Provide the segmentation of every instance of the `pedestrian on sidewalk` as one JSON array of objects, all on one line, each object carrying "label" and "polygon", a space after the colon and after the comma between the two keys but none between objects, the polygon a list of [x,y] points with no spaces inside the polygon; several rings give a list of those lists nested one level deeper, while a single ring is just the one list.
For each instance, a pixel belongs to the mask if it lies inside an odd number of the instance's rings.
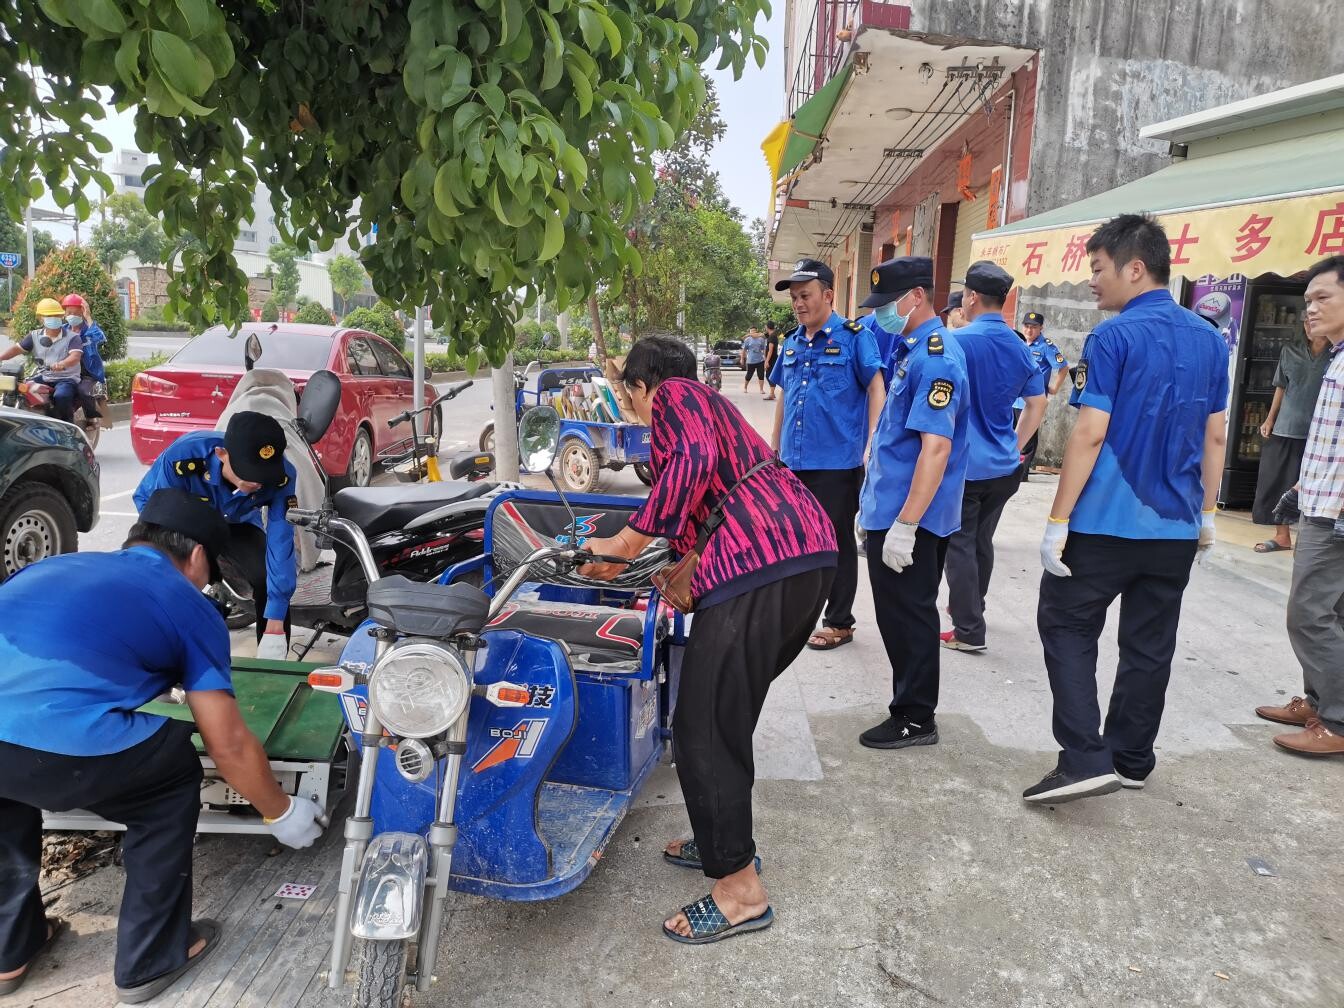
[{"label": "pedestrian on sidewalk", "polygon": [[1283,494],[1297,484],[1313,413],[1326,370],[1332,359],[1329,341],[1319,331],[1314,333],[1304,323],[1304,338],[1283,348],[1273,380],[1275,389],[1271,406],[1259,430],[1264,442],[1259,464],[1252,518],[1256,524],[1276,525],[1275,536],[1254,546],[1256,553],[1270,553],[1292,549],[1290,526],[1276,523],[1274,511]]},{"label": "pedestrian on sidewalk", "polygon": [[[1063,386],[1069,367],[1069,362],[1058,346],[1044,336],[1045,317],[1039,312],[1032,311],[1023,315],[1023,334],[1028,351],[1046,383],[1047,403]],[[1022,481],[1027,483],[1038,445],[1039,427],[1023,447],[1021,473]],[[1019,412],[1025,408],[1025,399],[1019,399],[1013,406]]]},{"label": "pedestrian on sidewalk", "polygon": [[[963,310],[970,321],[954,335],[965,357],[969,386],[967,417],[968,457],[959,529],[951,535],[945,560],[952,628],[940,636],[943,648],[980,653],[986,649],[985,601],[994,565],[993,537],[1004,508],[1021,485],[1020,458],[1026,442],[1034,436],[1046,409],[1045,381],[1022,341],[1002,317],[1003,305],[1013,285],[1013,277],[993,262],[982,261],[971,264],[965,276]],[[1015,427],[1014,401],[1021,397],[1026,404]]]},{"label": "pedestrian on sidewalk", "polygon": [[768,381],[779,354],[779,335],[777,323],[772,320],[765,323],[765,336],[767,343],[767,354],[765,364],[765,373],[770,390],[764,398],[768,401],[776,401],[776,386]]},{"label": "pedestrian on sidewalk", "polygon": [[741,352],[745,371],[744,392],[749,391],[749,386],[753,375],[757,376],[760,393],[765,396],[765,362],[768,351],[768,343],[758,328],[752,325],[744,341]]},{"label": "pedestrian on sidewalk", "polygon": [[[829,593],[837,558],[836,541],[822,508],[792,472],[775,462],[765,442],[727,399],[696,380],[695,359],[684,343],[669,337],[646,337],[630,349],[622,377],[639,418],[651,431],[653,483],[646,502],[614,538],[588,540],[585,546],[595,554],[633,558],[657,537],[666,537],[681,555],[695,548],[711,509],[722,505],[723,522],[706,538],[691,588],[697,604],[682,669],[673,728],[674,757],[694,837],[669,843],[664,854],[671,863],[700,870],[715,883],[710,893],[667,919],[663,931],[674,940],[699,944],[770,926],[774,918],[758,874],[751,801],[754,773],[752,736],[771,684],[800,653]],[[622,572],[622,564],[586,564],[582,574],[607,580]]]},{"label": "pedestrian on sidewalk", "polygon": [[854,525],[869,444],[885,399],[880,357],[871,333],[834,311],[833,273],[827,265],[815,259],[800,259],[792,275],[776,284],[776,291],[788,290],[799,325],[785,339],[769,381],[783,390],[776,406],[771,446],[814,495],[830,519],[839,547],[837,570],[820,629],[811,634],[807,647],[827,651],[851,642],[854,635],[853,605],[857,588],[858,568]]},{"label": "pedestrian on sidewalk", "polygon": [[893,384],[877,426],[861,498],[860,523],[866,534],[866,553],[877,622],[892,669],[893,691],[887,719],[860,735],[860,743],[869,748],[895,749],[938,742],[935,718],[939,686],[939,622],[937,599],[949,538],[960,526],[962,490],[967,464],[968,384],[965,359],[955,338],[948,334],[935,313],[932,297],[933,263],[929,257],[899,257],[879,265],[873,272],[872,292],[863,305],[874,308],[880,326],[899,335]]},{"label": "pedestrian on sidewalk", "polygon": [[[1171,254],[1165,231],[1148,215],[1124,214],[1104,223],[1089,240],[1090,286],[1100,310],[1120,312],[1097,325],[1085,342],[1070,403],[1079,409],[1041,547],[1042,574],[1037,621],[1054,702],[1053,731],[1061,749],[1056,768],[1022,794],[1025,801],[1055,803],[1142,785],[1155,766],[1154,752],[1176,640],[1182,598],[1196,554],[1213,546],[1215,504],[1224,459],[1229,350],[1223,338],[1198,316],[1176,304],[1168,290]],[[1097,645],[1110,605],[1121,598],[1116,680],[1102,731],[1096,680]]]},{"label": "pedestrian on sidewalk", "polygon": [[1256,715],[1268,720],[1301,727],[1301,731],[1276,736],[1273,741],[1283,749],[1306,755],[1344,755],[1344,256],[1335,256],[1314,265],[1308,273],[1304,319],[1310,335],[1330,343],[1329,361],[1310,425],[1299,482],[1298,503],[1301,513],[1287,613],[1288,638],[1302,667],[1305,697],[1294,696],[1287,705],[1257,707]]}]

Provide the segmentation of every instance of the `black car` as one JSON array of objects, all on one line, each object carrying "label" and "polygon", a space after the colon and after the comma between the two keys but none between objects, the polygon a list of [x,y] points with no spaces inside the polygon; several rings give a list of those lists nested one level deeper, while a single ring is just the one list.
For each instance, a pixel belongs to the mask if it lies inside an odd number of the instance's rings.
[{"label": "black car", "polygon": [[722,340],[715,343],[712,351],[717,354],[720,359],[722,368],[734,367],[742,369],[741,357],[742,349],[742,342],[734,340]]},{"label": "black car", "polygon": [[100,493],[99,466],[87,440],[76,426],[26,412],[0,407],[0,581],[29,564],[52,555],[76,551],[79,532],[90,532],[98,520]]}]

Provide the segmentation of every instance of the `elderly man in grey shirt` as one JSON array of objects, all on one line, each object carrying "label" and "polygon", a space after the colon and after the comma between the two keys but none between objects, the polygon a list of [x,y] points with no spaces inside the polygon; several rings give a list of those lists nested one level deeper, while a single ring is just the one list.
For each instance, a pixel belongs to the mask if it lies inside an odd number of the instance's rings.
[{"label": "elderly man in grey shirt", "polygon": [[769,342],[754,325],[750,330],[742,346],[742,354],[745,371],[744,392],[749,391],[749,385],[754,373],[757,377],[761,393],[765,394],[765,364]]}]

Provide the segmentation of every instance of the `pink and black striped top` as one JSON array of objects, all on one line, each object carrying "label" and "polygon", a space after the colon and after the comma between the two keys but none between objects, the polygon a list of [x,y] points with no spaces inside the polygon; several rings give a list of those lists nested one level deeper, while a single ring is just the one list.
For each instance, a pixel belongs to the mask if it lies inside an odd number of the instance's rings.
[{"label": "pink and black striped top", "polygon": [[[685,379],[668,379],[655,390],[652,406],[651,440],[653,483],[649,498],[630,520],[630,526],[645,535],[666,537],[680,556],[691,550],[712,507],[753,465],[772,456],[768,445],[726,398],[702,383]],[[737,489],[724,507],[724,521],[709,539],[691,587],[700,609],[797,573],[836,565],[837,547],[833,525],[817,501],[790,470],[776,466],[758,472]]]}]

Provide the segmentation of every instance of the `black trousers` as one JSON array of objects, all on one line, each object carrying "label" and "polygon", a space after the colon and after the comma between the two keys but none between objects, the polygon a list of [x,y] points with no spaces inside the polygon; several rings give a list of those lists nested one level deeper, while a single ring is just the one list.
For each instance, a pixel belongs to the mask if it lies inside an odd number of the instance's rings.
[{"label": "black trousers", "polygon": [[[1039,428],[1024,446],[1021,453],[1024,458],[1017,474],[1021,482],[1025,482],[1034,462],[1034,457],[1038,446]],[[1023,411],[1015,407],[1013,413],[1015,427]]]},{"label": "black trousers", "polygon": [[[1053,732],[1061,750],[1058,767],[1068,773],[1089,776],[1115,771],[1134,779],[1145,779],[1155,766],[1153,746],[1159,729],[1175,646],[1181,603],[1197,548],[1196,540],[1140,540],[1072,533],[1066,543],[1063,560],[1073,573],[1069,578],[1043,574],[1038,603],[1038,626],[1054,701]],[[1121,601],[1118,635],[1119,657],[1114,687],[1104,727],[1101,723],[1096,680],[1098,642],[1110,605],[1118,595]]]},{"label": "black trousers", "polygon": [[682,666],[677,704],[673,721],[674,757],[694,837],[708,878],[721,878],[751,865],[756,850],[752,833],[751,793],[754,782],[753,734],[771,683],[801,654],[828,593],[835,569],[827,568],[795,574],[695,613]]},{"label": "black trousers", "polygon": [[938,702],[940,667],[939,621],[937,599],[949,541],[920,528],[916,533],[913,563],[897,574],[881,558],[886,531],[867,532],[866,552],[878,626],[893,672],[893,696],[890,706],[891,716],[898,720],[907,719],[916,724],[932,723]]},{"label": "black trousers", "polygon": [[[251,588],[256,616],[255,632],[258,643],[263,638],[266,621],[264,615],[268,597],[267,591],[266,534],[259,526],[243,523],[229,523],[230,543],[223,555],[231,560]],[[285,638],[289,639],[291,627],[290,615],[287,610],[284,620]]]},{"label": "black trousers", "polygon": [[834,580],[823,616],[823,626],[844,629],[854,628],[855,620],[852,611],[857,589],[858,563],[855,523],[859,508],[859,499],[864,477],[864,468],[828,470],[800,470],[795,473],[821,505],[834,526],[838,547],[838,560]]},{"label": "black trousers", "polygon": [[946,559],[946,578],[949,590],[949,608],[957,639],[969,644],[984,645],[986,634],[984,615],[985,599],[991,579],[994,563],[993,537],[1005,506],[1021,485],[1021,471],[1016,469],[1008,475],[986,480],[967,481],[964,485],[961,528],[950,537]]},{"label": "black trousers", "polygon": [[121,845],[126,876],[118,927],[114,982],[121,987],[138,986],[183,965],[190,945],[193,840],[199,812],[202,765],[191,741],[192,725],[171,720],[145,741],[118,754],[88,757],[58,755],[0,742],[0,912],[0,972],[9,972],[26,965],[46,939],[46,921],[38,884],[42,843],[41,809],[60,811],[83,808],[128,827]]},{"label": "black trousers", "polygon": [[762,383],[765,379],[766,371],[764,362],[746,363],[745,368],[744,388],[749,384],[754,375]]}]

